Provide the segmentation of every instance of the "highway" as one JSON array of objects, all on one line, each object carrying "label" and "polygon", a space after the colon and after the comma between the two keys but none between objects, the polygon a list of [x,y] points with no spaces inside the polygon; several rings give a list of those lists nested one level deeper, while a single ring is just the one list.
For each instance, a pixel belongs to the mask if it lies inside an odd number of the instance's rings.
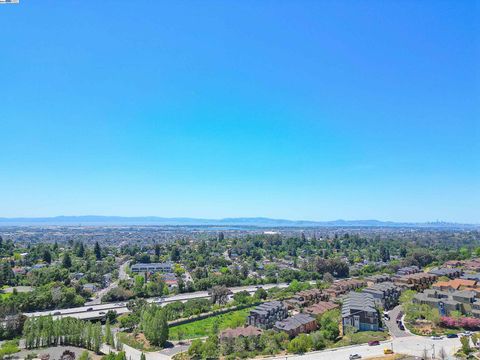
[{"label": "highway", "polygon": [[[127,302],[115,302],[96,305],[88,305],[80,307],[27,313],[23,313],[28,317],[43,316],[51,315],[55,318],[72,317],[83,320],[91,320],[102,319],[109,310],[115,311],[119,315],[130,312],[129,311],[126,306]],[[155,303],[164,306],[169,303],[177,301],[185,302],[192,299],[208,298],[209,296],[207,291],[198,291],[200,292],[186,293],[167,297],[159,298],[160,297],[145,299],[150,303]],[[278,284],[271,284],[252,286],[233,287],[229,289],[234,293],[245,291],[252,293],[254,293],[260,286],[267,290],[274,287],[284,288],[288,286],[287,282]]]}]

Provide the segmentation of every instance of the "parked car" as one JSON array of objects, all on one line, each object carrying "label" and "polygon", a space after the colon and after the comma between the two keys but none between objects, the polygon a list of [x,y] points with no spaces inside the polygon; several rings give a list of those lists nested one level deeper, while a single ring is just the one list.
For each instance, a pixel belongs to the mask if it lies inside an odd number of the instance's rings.
[{"label": "parked car", "polygon": [[360,359],[361,359],[361,356],[358,354],[350,354],[349,359],[349,360]]},{"label": "parked car", "polygon": [[371,346],[375,346],[380,345],[380,342],[378,340],[375,340],[368,342],[368,345]]},{"label": "parked car", "polygon": [[456,334],[447,334],[447,338],[458,338],[458,335]]},{"label": "parked car", "polygon": [[388,348],[385,348],[384,350],[384,354],[392,354],[394,353],[392,349]]},{"label": "parked car", "polygon": [[398,323],[398,326],[400,330],[404,331],[405,329],[405,325],[404,327],[403,323],[399,322],[401,323]]},{"label": "parked car", "polygon": [[431,339],[434,340],[442,340],[443,338],[443,336],[432,336]]}]

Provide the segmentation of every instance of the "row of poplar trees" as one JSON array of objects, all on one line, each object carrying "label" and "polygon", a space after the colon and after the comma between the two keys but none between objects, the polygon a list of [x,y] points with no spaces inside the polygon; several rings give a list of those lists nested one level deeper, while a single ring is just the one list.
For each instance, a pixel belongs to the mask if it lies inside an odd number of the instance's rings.
[{"label": "row of poplar trees", "polygon": [[100,323],[93,323],[69,317],[54,320],[51,316],[41,316],[27,319],[23,328],[26,349],[30,349],[49,346],[66,345],[82,347],[98,353],[105,337],[106,343],[113,342],[113,336],[109,326],[106,327],[104,336]]}]

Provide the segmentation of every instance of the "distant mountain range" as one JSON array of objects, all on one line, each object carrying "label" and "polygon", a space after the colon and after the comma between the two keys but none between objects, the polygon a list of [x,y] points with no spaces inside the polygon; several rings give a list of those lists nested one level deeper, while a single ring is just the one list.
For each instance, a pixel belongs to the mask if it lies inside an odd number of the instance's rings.
[{"label": "distant mountain range", "polygon": [[323,221],[292,220],[280,219],[274,219],[262,217],[247,217],[216,219],[184,218],[168,218],[151,216],[141,217],[101,216],[85,215],[87,216],[67,216],[28,218],[0,218],[0,226],[29,225],[162,225],[185,226],[233,226],[256,227],[408,227],[412,228],[416,227],[429,228],[480,228],[480,224],[464,224],[444,222],[410,223],[406,222],[396,222],[373,220],[345,220]]}]

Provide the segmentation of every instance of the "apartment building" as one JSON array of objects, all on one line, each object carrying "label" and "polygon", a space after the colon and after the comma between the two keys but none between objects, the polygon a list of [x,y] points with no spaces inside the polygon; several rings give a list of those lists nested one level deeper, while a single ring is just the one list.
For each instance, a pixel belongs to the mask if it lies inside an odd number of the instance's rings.
[{"label": "apartment building", "polygon": [[419,293],[414,296],[413,301],[415,303],[425,304],[438,309],[442,316],[446,316],[450,315],[452,311],[458,311],[465,315],[472,314],[480,316],[480,303],[477,298],[478,293],[473,291],[466,290],[456,291],[444,291],[433,289],[426,289],[423,293]]},{"label": "apartment building", "polygon": [[329,299],[335,298],[347,293],[347,292],[361,288],[366,286],[367,284],[366,280],[356,279],[347,279],[345,280],[339,280],[334,282],[328,289],[324,290],[327,295]]},{"label": "apartment building", "polygon": [[269,329],[273,327],[277,321],[287,318],[288,314],[287,307],[283,302],[277,301],[272,301],[260,305],[251,311],[247,318],[247,325],[254,326],[263,329]]},{"label": "apartment building", "polygon": [[394,283],[390,282],[384,282],[375,284],[362,290],[363,293],[367,293],[372,295],[377,306],[381,306],[384,310],[389,310],[398,305],[399,297],[401,293],[400,289]]},{"label": "apartment building", "polygon": [[171,273],[172,271],[173,263],[171,262],[166,262],[164,263],[138,263],[131,266],[131,271],[134,273],[146,272],[153,273],[159,272],[164,273]]},{"label": "apartment building", "polygon": [[319,302],[328,300],[328,295],[319,289],[310,289],[312,290],[307,290],[296,293],[291,299],[286,300],[286,304],[291,308],[299,309]]},{"label": "apartment building", "polygon": [[420,273],[415,273],[398,277],[394,279],[394,284],[403,289],[409,289],[417,291],[421,291],[428,288],[437,280],[437,276],[432,274],[422,272]]},{"label": "apartment building", "polygon": [[452,279],[458,278],[462,276],[463,272],[461,269],[444,267],[445,268],[438,268],[430,270],[428,273],[435,275],[438,277],[442,277],[444,276],[449,278]]}]

